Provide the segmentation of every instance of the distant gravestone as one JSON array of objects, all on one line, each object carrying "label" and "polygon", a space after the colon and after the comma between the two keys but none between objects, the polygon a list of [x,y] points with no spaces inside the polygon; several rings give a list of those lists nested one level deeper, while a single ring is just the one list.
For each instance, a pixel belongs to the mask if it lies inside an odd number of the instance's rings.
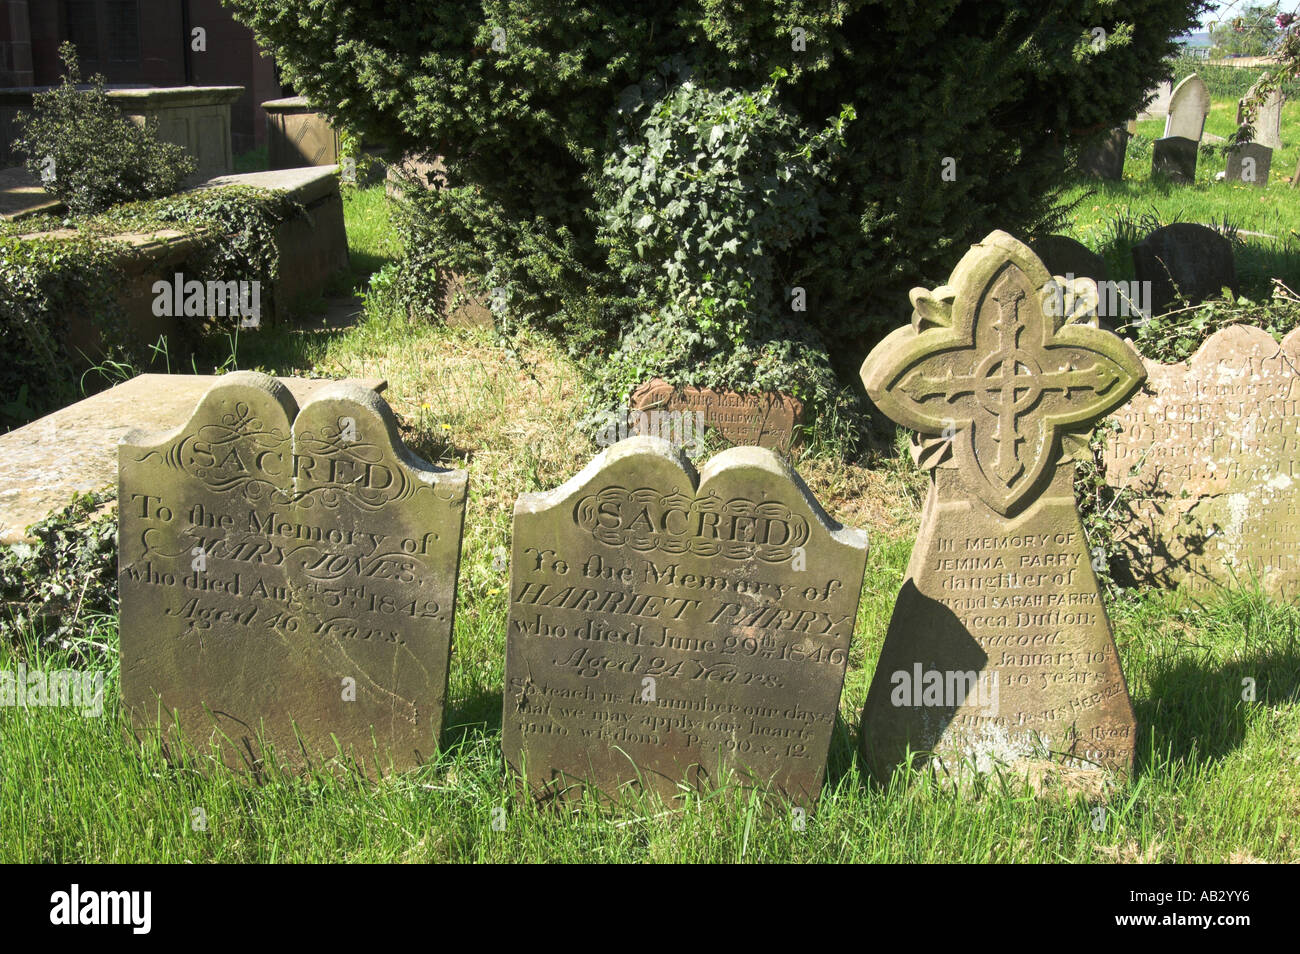
[{"label": "distant gravestone", "polygon": [[341,753],[374,772],[412,767],[435,753],[443,718],[466,487],[464,471],[437,471],[403,447],[389,407],[373,392],[351,385],[327,385],[299,409],[289,391],[273,378],[252,371],[226,375],[206,393],[186,424],[164,435],[127,434],[119,448],[121,677],[123,697],[138,730],[161,724],[203,749],[212,741],[230,767],[256,766],[268,741],[281,761],[301,765]]},{"label": "distant gravestone", "polygon": [[1186,77],[1174,87],[1171,96],[1164,134],[1164,138],[1177,137],[1189,139],[1196,143],[1200,142],[1204,129],[1204,124],[1211,107],[1211,99],[1207,87],[1199,77],[1193,74]]},{"label": "distant gravestone", "polygon": [[1142,585],[1178,585],[1200,593],[1235,581],[1248,586],[1256,579],[1273,595],[1289,600],[1300,598],[1300,331],[1292,331],[1280,345],[1265,330],[1237,324],[1215,332],[1187,362],[1166,365],[1146,360],[1148,379],[1144,390],[1113,416],[1120,430],[1108,433],[1103,460],[1107,483],[1131,494],[1120,497],[1126,510],[1115,523],[1125,572]]},{"label": "distant gravestone", "polygon": [[830,521],[795,473],[774,452],[754,447],[732,448],[714,457],[697,477],[689,461],[663,439],[634,436],[607,449],[571,480],[550,493],[523,494],[515,507],[502,738],[506,762],[538,798],[575,795],[586,785],[610,798],[630,784],[670,799],[686,785],[707,789],[729,770],[805,804],[815,799],[820,788],[845,673],[865,567],[866,536]]},{"label": "distant gravestone", "polygon": [[[736,445],[762,446],[788,454],[798,436],[797,428],[804,422],[804,408],[802,402],[790,395],[772,392],[756,393],[742,393],[689,386],[677,388],[658,377],[643,384],[632,393],[628,404],[633,412],[656,410],[670,413],[701,414],[704,425],[717,429],[727,440]],[[647,420],[645,415],[633,413],[633,422]]]},{"label": "distant gravestone", "polygon": [[1090,423],[1119,407],[1144,379],[1142,364],[1132,346],[1095,325],[1096,290],[1087,282],[1074,283],[1063,314],[1055,318],[1042,305],[1051,276],[1030,249],[1001,231],[969,250],[945,285],[934,292],[914,288],[912,325],[892,333],[870,353],[861,371],[869,396],[888,417],[924,435],[913,444],[917,462],[930,473],[930,488],[918,536],[864,707],[860,735],[863,757],[877,778],[884,779],[912,753],[938,761],[942,771],[957,775],[1046,759],[1076,767],[1097,765],[1126,772],[1131,764],[1135,739],[1134,717],[1100,590],[1075,504],[1073,453],[1084,453]]},{"label": "distant gravestone", "polygon": [[1030,242],[1031,249],[1052,275],[1070,280],[1082,277],[1091,278],[1099,287],[1099,302],[1107,302],[1115,306],[1107,310],[1099,309],[1102,326],[1112,329],[1120,323],[1117,319],[1120,311],[1118,294],[1103,294],[1108,291],[1109,271],[1104,258],[1069,236],[1059,235],[1049,235]]},{"label": "distant gravestone", "polygon": [[1089,175],[1112,181],[1122,180],[1129,133],[1127,127],[1121,126],[1111,130],[1098,142],[1081,151],[1079,161],[1080,169]]},{"label": "distant gravestone", "polygon": [[1162,175],[1175,182],[1189,184],[1194,182],[1199,145],[1193,140],[1181,137],[1169,137],[1156,140],[1153,145],[1152,158],[1152,176]]},{"label": "distant gravestone", "polygon": [[1082,243],[1068,236],[1053,233],[1030,242],[1033,251],[1053,276],[1072,277],[1089,277],[1099,284],[1108,280],[1109,274],[1105,259]]},{"label": "distant gravestone", "polygon": [[1261,187],[1267,186],[1273,150],[1267,146],[1257,142],[1248,142],[1230,148],[1226,154],[1225,179],[1230,182],[1240,182]]},{"label": "distant gravestone", "polygon": [[1145,97],[1146,104],[1136,118],[1140,121],[1161,118],[1165,118],[1168,114],[1173,85],[1171,81],[1166,81],[1147,91]]},{"label": "distant gravestone", "polygon": [[1231,242],[1217,231],[1196,223],[1175,223],[1156,230],[1134,246],[1132,252],[1136,278],[1149,292],[1153,317],[1179,306],[1179,294],[1193,305],[1220,296],[1223,287],[1230,288],[1235,298],[1238,287]]},{"label": "distant gravestone", "polygon": [[[1257,107],[1255,120],[1252,124],[1253,133],[1252,140],[1273,150],[1279,150],[1283,147],[1280,137],[1282,110],[1285,98],[1280,88],[1275,87]],[[1238,104],[1237,122],[1239,126],[1245,124],[1246,116],[1245,102],[1255,97],[1259,84],[1258,80]]]}]

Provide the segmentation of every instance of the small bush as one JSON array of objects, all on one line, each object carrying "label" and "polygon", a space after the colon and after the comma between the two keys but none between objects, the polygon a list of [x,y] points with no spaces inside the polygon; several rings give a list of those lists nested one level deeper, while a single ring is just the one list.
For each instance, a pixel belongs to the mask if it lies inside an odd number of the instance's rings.
[{"label": "small bush", "polygon": [[67,42],[59,49],[66,69],[61,85],[34,97],[33,114],[20,113],[16,120],[21,134],[15,141],[15,149],[26,158],[26,169],[74,213],[95,214],[123,202],[173,194],[196,167],[196,160],[180,146],[158,141],[154,127],[142,127],[124,117],[108,97],[102,75],[92,76],[87,89],[77,89],[82,80],[74,46]]},{"label": "small bush", "polygon": [[618,328],[619,346],[592,362],[603,403],[617,407],[636,384],[658,374],[676,385],[786,391],[815,406],[833,399],[837,389],[825,340],[803,319],[806,273],[797,255],[821,230],[831,168],[842,150],[843,130],[854,114],[850,107],[821,130],[808,128],[774,101],[778,79],[755,93],[662,79],[655,73],[656,84],[640,83],[625,91],[619,105],[620,138],[595,186],[599,223],[597,243],[608,248],[610,264],[620,280],[619,296],[636,305]]},{"label": "small bush", "polygon": [[36,543],[0,547],[0,639],[12,646],[22,645],[30,635],[45,643],[61,643],[82,650],[87,618],[117,614],[117,516],[106,506],[116,497],[113,491],[97,493],[77,495],[63,510],[53,513],[30,529]]}]

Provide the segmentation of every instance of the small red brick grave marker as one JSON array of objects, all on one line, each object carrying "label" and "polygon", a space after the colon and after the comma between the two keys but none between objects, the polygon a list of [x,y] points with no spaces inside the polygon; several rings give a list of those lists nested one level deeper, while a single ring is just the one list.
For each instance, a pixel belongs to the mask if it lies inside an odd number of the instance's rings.
[{"label": "small red brick grave marker", "polygon": [[639,386],[630,397],[631,418],[630,425],[635,433],[659,436],[652,426],[647,429],[648,416],[636,413],[655,410],[668,413],[703,414],[703,424],[716,428],[731,444],[761,446],[787,454],[797,439],[796,430],[804,421],[804,408],[802,402],[790,395],[774,392],[742,393],[689,386],[677,389],[662,379],[656,378]]}]

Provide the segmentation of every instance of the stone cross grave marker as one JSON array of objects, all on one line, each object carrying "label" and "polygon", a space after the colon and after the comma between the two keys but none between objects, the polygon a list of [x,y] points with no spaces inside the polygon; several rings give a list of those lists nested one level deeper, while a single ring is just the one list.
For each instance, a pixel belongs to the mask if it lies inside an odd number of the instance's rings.
[{"label": "stone cross grave marker", "polygon": [[1095,325],[1096,285],[1084,278],[1059,288],[1029,248],[1000,231],[967,252],[944,287],[912,290],[912,325],[894,331],[869,354],[861,372],[868,394],[887,417],[922,434],[913,452],[932,477],[921,526],[864,708],[860,735],[864,758],[876,776],[884,779],[912,753],[932,753],[944,770],[956,775],[1037,758],[1125,770],[1131,765],[1135,731],[1132,708],[1075,503],[1071,453],[1084,448],[1091,423],[1121,405],[1144,378],[1143,366],[1132,346]]},{"label": "stone cross grave marker", "polygon": [[[1275,87],[1271,93],[1267,94],[1257,108],[1257,114],[1253,125],[1253,141],[1267,147],[1271,150],[1279,150],[1283,147],[1280,136],[1282,109],[1285,99],[1284,95],[1280,89]],[[1256,94],[1259,80],[1239,102],[1237,120],[1239,126],[1245,124],[1245,113],[1244,102]]]},{"label": "stone cross grave marker", "polygon": [[130,432],[119,447],[121,674],[123,697],[138,730],[161,724],[204,749],[212,740],[230,767],[257,765],[263,736],[285,763],[304,765],[336,754],[335,743],[372,773],[412,767],[435,753],[443,718],[467,478],[463,471],[436,470],[403,447],[391,410],[374,392],[352,385],[327,385],[300,408],[282,383],[254,371],[226,375],[205,394],[187,423],[163,435]]},{"label": "stone cross grave marker", "polygon": [[1144,359],[1148,374],[1146,387],[1112,417],[1120,430],[1108,434],[1103,458],[1107,483],[1133,493],[1123,500],[1127,515],[1117,523],[1126,575],[1142,585],[1181,585],[1197,593],[1236,583],[1250,587],[1256,578],[1273,595],[1290,600],[1300,597],[1300,331],[1292,331],[1280,344],[1266,331],[1252,326],[1236,325],[1215,331],[1188,361],[1166,365]]},{"label": "stone cross grave marker", "polygon": [[1179,137],[1189,139],[1199,144],[1204,130],[1204,124],[1211,107],[1211,99],[1205,83],[1193,73],[1174,86],[1171,96],[1164,134],[1164,138]]},{"label": "stone cross grave marker", "polygon": [[686,784],[707,789],[732,769],[743,784],[767,785],[804,805],[816,799],[822,781],[854,627],[867,553],[866,534],[834,524],[797,476],[773,451],[755,447],[732,448],[715,456],[698,475],[682,452],[660,438],[637,436],[608,448],[554,492],[522,495],[515,509],[503,716],[504,759],[538,797],[577,795],[586,784],[609,798],[631,784],[670,799]]}]

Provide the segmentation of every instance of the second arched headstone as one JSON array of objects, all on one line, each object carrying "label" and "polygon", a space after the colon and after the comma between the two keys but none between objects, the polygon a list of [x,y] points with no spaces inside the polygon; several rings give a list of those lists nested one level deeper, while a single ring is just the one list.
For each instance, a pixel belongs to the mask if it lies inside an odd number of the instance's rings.
[{"label": "second arched headstone", "polygon": [[538,797],[574,796],[588,786],[609,797],[631,786],[671,799],[686,786],[706,790],[733,773],[745,783],[766,786],[804,804],[815,799],[821,786],[846,669],[865,566],[866,534],[837,525],[822,510],[797,475],[773,451],[755,447],[732,448],[714,457],[698,475],[682,453],[660,438],[633,437],[607,449],[571,480],[549,493],[525,494],[515,507],[503,722],[504,759]]}]

